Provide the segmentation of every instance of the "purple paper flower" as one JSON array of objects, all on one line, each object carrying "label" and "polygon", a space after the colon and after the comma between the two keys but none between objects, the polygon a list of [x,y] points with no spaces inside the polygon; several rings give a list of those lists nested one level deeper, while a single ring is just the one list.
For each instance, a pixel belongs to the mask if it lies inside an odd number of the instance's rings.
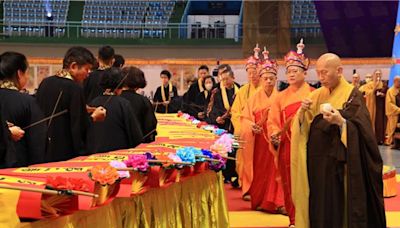
[{"label": "purple paper flower", "polygon": [[217,154],[213,154],[213,157],[211,158],[218,160],[218,163],[217,161],[213,161],[209,162],[209,167],[210,169],[215,171],[216,172],[221,171],[219,170],[225,169],[226,161],[225,159],[220,156],[222,155]]},{"label": "purple paper flower", "polygon": [[156,158],[151,152],[147,152],[145,153],[147,160],[155,160]]}]

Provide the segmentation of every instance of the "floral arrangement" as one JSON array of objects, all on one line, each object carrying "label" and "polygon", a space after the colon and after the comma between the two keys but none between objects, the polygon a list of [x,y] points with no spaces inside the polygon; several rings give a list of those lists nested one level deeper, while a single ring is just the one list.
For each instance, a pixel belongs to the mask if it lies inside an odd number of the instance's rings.
[{"label": "floral arrangement", "polygon": [[208,125],[208,124],[203,127],[204,130],[213,132],[214,130],[219,129],[217,127],[213,125]]},{"label": "floral arrangement", "polygon": [[104,165],[98,165],[93,167],[90,171],[89,176],[93,181],[97,182],[102,185],[111,185],[115,183],[116,181],[120,179],[120,177],[116,169],[108,164]]},{"label": "floral arrangement", "polygon": [[169,153],[168,156],[168,158],[175,162],[182,162],[182,159],[180,157],[173,153]]},{"label": "floral arrangement", "polygon": [[175,168],[175,164],[173,159],[169,156],[169,153],[168,155],[162,154],[157,156],[157,160],[164,161],[162,162],[157,163],[157,164],[166,169],[168,169]]},{"label": "floral arrangement", "polygon": [[133,154],[128,156],[128,160],[125,160],[124,162],[126,166],[131,167],[136,171],[143,172],[141,173],[145,173],[148,171],[149,167],[148,159],[150,156],[151,160],[153,157],[151,153],[147,153],[145,154]]},{"label": "floral arrangement", "polygon": [[213,161],[209,162],[209,167],[210,169],[216,171],[214,172],[219,172],[221,170],[225,169],[226,165],[226,160],[219,154],[214,154],[213,153],[212,158],[219,161]]},{"label": "floral arrangement", "polygon": [[147,160],[156,160],[156,158],[151,152],[147,152],[145,153]]},{"label": "floral arrangement", "polygon": [[214,143],[214,144],[210,146],[210,150],[215,153],[219,154],[223,156],[227,156],[228,152],[230,152],[229,148],[227,148],[226,144],[218,143]]},{"label": "floral arrangement", "polygon": [[196,125],[200,123],[200,121],[196,119],[192,121],[192,124]]},{"label": "floral arrangement", "polygon": [[197,128],[201,128],[206,126],[209,124],[206,122],[201,122],[196,125]]},{"label": "floral arrangement", "polygon": [[[185,162],[195,163],[196,161],[196,156],[195,156],[198,150],[199,149],[197,149],[193,147],[183,147],[185,148],[181,148],[176,151],[176,155],[179,156],[182,161]],[[200,152],[201,154],[201,151]]]},{"label": "floral arrangement", "polygon": [[213,132],[215,135],[220,136],[226,133],[227,131],[223,129],[221,129],[217,128],[219,129],[214,129]]},{"label": "floral arrangement", "polygon": [[46,180],[46,186],[52,189],[63,190],[73,190],[89,192],[89,182],[81,178],[67,178],[60,176],[53,177],[49,176]]},{"label": "floral arrangement", "polygon": [[[218,140],[216,140],[213,146],[216,148],[212,149],[214,148],[211,148],[212,151],[216,150],[215,152],[221,150],[223,151],[219,151],[222,152],[226,153],[227,151],[228,153],[232,152],[232,145],[234,144],[235,140],[234,140],[232,135],[230,134],[225,134],[221,136],[220,137]],[[224,145],[225,148],[224,148],[220,145]],[[228,150],[225,152],[223,150],[224,149]]]},{"label": "floral arrangement", "polygon": [[213,153],[212,152],[208,150],[202,149],[201,151],[203,156],[210,158],[214,157],[213,156]]},{"label": "floral arrangement", "polygon": [[[114,160],[109,163],[110,165],[111,166],[117,169],[122,168],[127,168],[127,165],[123,162]],[[118,171],[119,176],[121,179],[124,178],[129,178],[130,176],[129,171]]]},{"label": "floral arrangement", "polygon": [[181,117],[187,120],[191,117],[189,114],[185,113],[181,116]]}]

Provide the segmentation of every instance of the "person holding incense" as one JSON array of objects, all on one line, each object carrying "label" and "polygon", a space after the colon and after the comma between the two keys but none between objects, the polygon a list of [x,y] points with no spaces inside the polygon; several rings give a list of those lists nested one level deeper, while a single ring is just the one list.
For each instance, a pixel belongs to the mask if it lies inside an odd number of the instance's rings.
[{"label": "person holding incense", "polygon": [[269,138],[273,146],[270,150],[275,150],[276,158],[278,162],[278,167],[284,194],[285,208],[289,217],[289,227],[294,227],[295,223],[295,208],[292,200],[291,191],[291,169],[290,160],[292,151],[290,147],[291,139],[291,126],[292,120],[301,105],[301,101],[307,97],[314,89],[305,80],[310,61],[304,54],[303,50],[305,46],[302,39],[298,45],[297,43],[297,51],[291,51],[284,57],[286,68],[286,75],[289,86],[284,90],[278,93],[269,113],[268,122],[268,130]]},{"label": "person holding incense", "polygon": [[44,158],[46,137],[46,127],[45,123],[39,124],[24,130],[18,127],[25,127],[43,118],[43,114],[34,98],[27,94],[18,92],[24,88],[29,79],[29,73],[28,71],[29,65],[26,57],[22,54],[14,52],[6,52],[0,55],[0,105],[2,108],[1,113],[2,119],[1,124],[7,124],[11,134],[3,135],[2,137],[7,145],[6,149],[1,155],[0,168],[28,166],[32,164],[44,162]]},{"label": "person holding incense", "polygon": [[121,149],[134,148],[142,142],[143,134],[140,125],[128,100],[120,96],[122,90],[124,78],[119,68],[113,67],[105,70],[100,82],[100,86],[104,89],[103,95],[97,97],[88,104],[93,107],[104,105],[108,109],[108,114],[103,122],[98,122],[94,123],[89,127],[87,137],[87,153],[92,154],[94,153],[107,152]]},{"label": "person holding incense", "polygon": [[157,129],[157,120],[151,103],[149,99],[142,95],[137,93],[137,90],[145,88],[147,84],[144,73],[143,71],[136,67],[126,67],[122,69],[122,75],[126,76],[124,83],[123,90],[120,96],[128,100],[134,112],[136,117],[139,122],[144,136],[143,141],[145,143],[149,143],[155,141],[155,137],[157,134],[156,127]]},{"label": "person holding incense", "polygon": [[101,106],[94,109],[91,115],[88,114],[83,88],[81,84],[87,76],[95,61],[93,54],[87,49],[83,47],[71,47],[66,53],[63,62],[63,69],[56,73],[57,74],[44,79],[39,86],[36,97],[39,105],[46,116],[50,116],[61,111],[67,110],[67,113],[48,120],[48,126],[46,156],[46,161],[50,162],[67,160],[77,156],[85,154],[86,132],[91,122],[103,121],[106,115],[106,110]]},{"label": "person holding incense", "polygon": [[270,144],[268,137],[267,121],[270,108],[273,103],[278,92],[275,87],[277,78],[278,68],[276,61],[270,58],[268,50],[263,50],[263,60],[257,64],[257,74],[260,78],[260,82],[261,90],[257,91],[248,101],[240,117],[242,129],[241,130],[240,139],[246,142],[244,148],[237,155],[237,168],[242,185],[242,195],[244,199],[249,195],[252,210],[260,210],[272,213],[278,213],[285,214],[284,205],[284,199],[282,186],[279,180],[279,173],[276,160],[276,155],[270,148]]},{"label": "person holding incense", "polygon": [[383,161],[378,147],[368,109],[363,96],[360,92],[346,81],[343,75],[343,67],[339,56],[332,53],[325,53],[318,58],[315,69],[322,87],[313,92],[301,102],[301,106],[293,121],[291,128],[291,152],[292,197],[295,207],[296,227],[349,227],[380,228],[387,227],[383,195],[383,182],[382,177]]}]

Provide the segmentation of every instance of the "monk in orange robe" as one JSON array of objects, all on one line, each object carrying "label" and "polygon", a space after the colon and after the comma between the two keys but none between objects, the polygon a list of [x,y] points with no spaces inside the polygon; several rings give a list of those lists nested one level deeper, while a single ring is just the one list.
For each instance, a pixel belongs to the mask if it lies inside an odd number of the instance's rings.
[{"label": "monk in orange robe", "polygon": [[290,159],[290,144],[291,132],[290,130],[292,119],[301,105],[301,101],[307,97],[312,92],[313,88],[306,83],[305,80],[306,75],[309,64],[309,60],[302,52],[304,45],[301,41],[297,46],[297,52],[291,51],[285,56],[286,74],[289,87],[279,93],[271,107],[268,120],[268,132],[270,135],[271,142],[278,153],[278,165],[284,192],[285,208],[289,216],[290,226],[294,226],[295,220],[295,210],[291,195]]},{"label": "monk in orange robe", "polygon": [[267,126],[268,113],[271,105],[277,93],[275,86],[277,78],[277,66],[276,62],[268,58],[268,51],[264,50],[264,60],[258,64],[258,70],[261,81],[261,89],[255,93],[253,97],[250,98],[241,115],[241,139],[246,142],[242,155],[242,160],[243,164],[241,172],[242,178],[242,189],[243,195],[250,194],[251,198],[251,205],[252,209],[263,210],[272,213],[279,213],[283,208],[283,191],[281,185],[276,179],[279,174],[276,163],[275,154],[269,149],[269,144]]}]

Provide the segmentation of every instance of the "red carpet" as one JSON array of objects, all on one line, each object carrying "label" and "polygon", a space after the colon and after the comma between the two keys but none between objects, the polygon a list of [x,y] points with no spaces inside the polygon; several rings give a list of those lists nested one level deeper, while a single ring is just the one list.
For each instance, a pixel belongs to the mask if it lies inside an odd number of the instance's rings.
[{"label": "red carpet", "polygon": [[[230,185],[226,184],[225,183],[226,199],[227,197],[228,209],[230,211],[247,211],[251,210],[250,202],[242,200],[241,195],[241,190],[237,189],[233,189]],[[386,211],[400,211],[400,184],[399,182],[397,186],[398,190],[398,194],[396,197],[386,198],[385,199],[385,207]]]},{"label": "red carpet", "polygon": [[251,208],[250,201],[246,201],[242,200],[241,191],[240,189],[233,189],[230,184],[225,184],[226,197],[228,206],[228,211],[247,211],[251,210]]},{"label": "red carpet", "polygon": [[[250,202],[242,200],[241,195],[241,190],[237,189],[233,189],[230,185],[226,184],[225,186],[226,196],[228,207],[230,214],[230,224],[232,228],[249,228],[253,227],[260,228],[268,228],[287,227],[284,225],[288,222],[286,216],[276,217],[273,215],[261,212],[253,211],[250,208]],[[390,198],[385,198],[385,205],[387,222],[388,227],[400,227],[400,221],[399,217],[400,209],[400,181],[397,185],[398,191],[398,196]],[[257,221],[265,219],[262,223]]]}]

